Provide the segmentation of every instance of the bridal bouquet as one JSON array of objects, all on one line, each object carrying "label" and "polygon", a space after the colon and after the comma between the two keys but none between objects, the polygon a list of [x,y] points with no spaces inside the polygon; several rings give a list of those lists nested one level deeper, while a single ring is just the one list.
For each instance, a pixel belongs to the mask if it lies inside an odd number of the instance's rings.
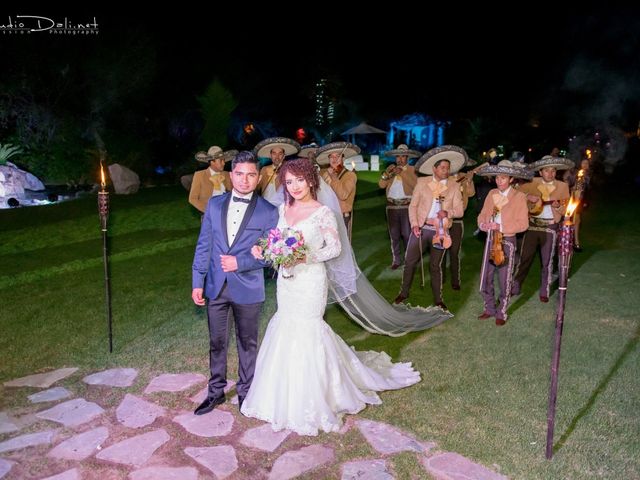
[{"label": "bridal bouquet", "polygon": [[259,245],[263,248],[263,255],[266,260],[272,262],[274,268],[282,268],[283,277],[288,278],[293,276],[289,270],[296,261],[305,258],[308,248],[304,241],[302,233],[298,230],[286,227],[281,229],[275,228],[270,230],[266,239],[264,238],[259,241]]}]

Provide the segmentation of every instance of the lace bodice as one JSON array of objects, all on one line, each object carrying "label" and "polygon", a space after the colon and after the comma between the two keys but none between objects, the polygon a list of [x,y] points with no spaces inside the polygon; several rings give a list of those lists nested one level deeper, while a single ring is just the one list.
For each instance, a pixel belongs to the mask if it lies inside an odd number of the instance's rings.
[{"label": "lace bodice", "polygon": [[293,225],[289,225],[284,214],[285,207],[282,204],[279,208],[280,212],[278,227],[280,228],[287,227],[296,229],[302,232],[305,243],[308,247],[307,264],[313,264],[327,261],[338,256],[341,250],[341,246],[337,228],[336,218],[333,212],[327,206],[321,206],[307,217]]}]

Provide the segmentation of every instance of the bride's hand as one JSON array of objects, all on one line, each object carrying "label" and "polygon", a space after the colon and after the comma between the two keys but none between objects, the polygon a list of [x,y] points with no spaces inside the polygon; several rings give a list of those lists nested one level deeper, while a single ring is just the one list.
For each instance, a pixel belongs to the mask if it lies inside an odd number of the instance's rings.
[{"label": "bride's hand", "polygon": [[299,264],[307,263],[306,262],[306,255],[301,258],[298,258],[291,262],[286,264],[285,267],[287,268],[291,268]]},{"label": "bride's hand", "polygon": [[263,260],[264,258],[263,253],[262,255],[263,249],[263,248],[257,245],[254,245],[251,250],[251,253],[255,259],[259,260]]}]

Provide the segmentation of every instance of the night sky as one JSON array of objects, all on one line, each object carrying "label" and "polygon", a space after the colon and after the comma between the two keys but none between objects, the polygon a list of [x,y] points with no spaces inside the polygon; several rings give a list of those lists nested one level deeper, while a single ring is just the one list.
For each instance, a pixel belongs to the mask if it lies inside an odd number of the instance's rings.
[{"label": "night sky", "polygon": [[[28,13],[77,20],[95,16],[100,26],[100,35],[89,38],[16,37],[0,34],[0,42],[7,72],[15,73],[43,58],[60,58],[61,65],[91,58],[104,66],[140,46],[141,61],[153,64],[153,75],[145,79],[155,114],[174,114],[197,108],[196,97],[217,76],[239,101],[239,114],[249,119],[270,121],[288,130],[312,115],[311,88],[320,76],[336,80],[342,99],[348,104],[355,120],[365,120],[375,124],[418,111],[446,121],[484,116],[521,122],[548,121],[582,127],[612,123],[634,129],[640,117],[640,8],[610,9],[603,7],[584,9],[538,7],[518,14],[508,10],[490,11],[477,7],[463,11],[424,5],[432,13],[419,16],[409,9],[366,11],[374,20],[365,22],[361,11],[330,11],[304,17],[293,9],[252,11],[238,3],[234,16],[209,15],[193,10],[133,14],[123,11],[107,13],[99,11],[32,11]],[[27,12],[15,7],[3,17]],[[130,76],[137,78],[135,64]],[[35,66],[26,74],[34,75]]]},{"label": "night sky", "polygon": [[[215,72],[241,97],[251,103],[273,104],[282,115],[300,115],[308,105],[304,98],[316,78],[326,75],[342,83],[343,95],[354,103],[363,118],[400,115],[418,110],[439,117],[548,115],[560,108],[573,108],[574,104],[593,105],[604,117],[623,113],[632,101],[637,112],[640,89],[640,9],[619,9],[612,11],[603,8],[586,11],[571,9],[555,10],[543,9],[527,11],[518,16],[506,11],[438,12],[419,19],[410,11],[366,12],[379,20],[366,23],[360,20],[362,14],[331,13],[305,19],[274,15],[267,20],[237,18],[222,26],[213,21],[210,29],[182,24],[176,36],[155,28],[156,39],[163,45],[162,63],[194,74],[182,77],[185,91],[192,91],[207,83]],[[240,45],[248,42],[253,45],[248,49]]]}]

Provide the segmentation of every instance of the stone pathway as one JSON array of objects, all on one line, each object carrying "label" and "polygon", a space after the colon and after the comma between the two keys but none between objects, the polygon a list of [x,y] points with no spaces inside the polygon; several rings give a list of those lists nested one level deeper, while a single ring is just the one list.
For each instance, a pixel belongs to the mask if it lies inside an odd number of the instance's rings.
[{"label": "stone pathway", "polygon": [[[88,398],[77,398],[72,385],[51,387],[57,382],[77,373],[78,368],[66,368],[5,382],[3,394],[25,398],[16,407],[0,412],[0,479],[92,480],[97,479],[163,480],[254,479],[282,480],[294,478],[307,473],[313,478],[335,477],[338,470],[341,480],[384,480],[396,478],[391,461],[396,454],[407,451],[415,454],[422,471],[415,472],[415,478],[427,477],[444,480],[497,480],[505,477],[454,452],[438,451],[435,443],[418,440],[408,433],[387,424],[350,416],[339,433],[314,437],[303,437],[288,431],[273,432],[268,424],[241,416],[237,410],[237,397],[204,416],[194,416],[191,408],[206,396],[206,377],[196,373],[162,374],[152,379],[144,389],[135,383],[139,372],[131,368],[113,369],[86,375],[77,389]],[[340,463],[342,441],[348,433],[351,442],[367,443],[371,448],[371,458],[363,458]],[[170,408],[166,404],[181,405],[182,409]],[[226,392],[233,390],[235,384],[231,381]],[[142,395],[130,393],[134,389]]]}]

